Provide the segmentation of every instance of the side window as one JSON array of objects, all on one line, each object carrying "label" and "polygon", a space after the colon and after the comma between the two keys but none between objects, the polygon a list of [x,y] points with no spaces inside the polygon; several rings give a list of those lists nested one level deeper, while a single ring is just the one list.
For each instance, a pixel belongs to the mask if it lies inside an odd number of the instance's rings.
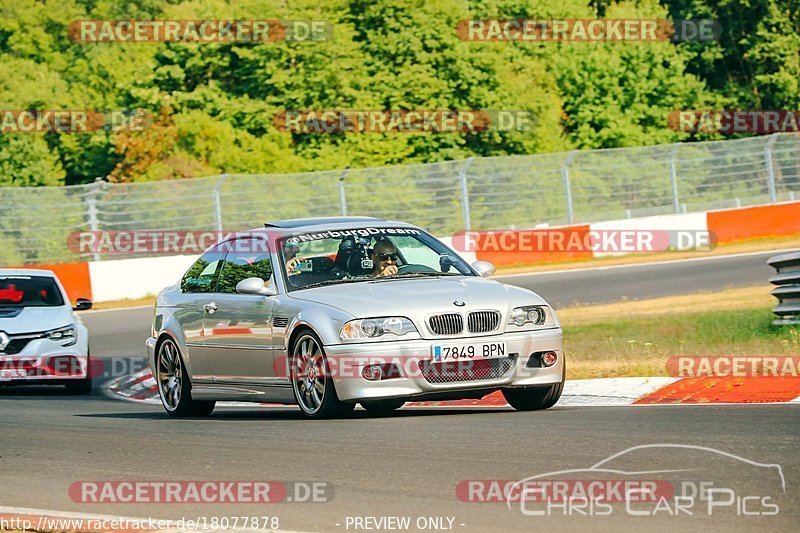
[{"label": "side window", "polygon": [[236,284],[245,279],[255,277],[259,277],[269,284],[273,269],[266,240],[248,238],[235,241],[222,266],[217,287],[217,292],[226,293],[236,293]]},{"label": "side window", "polygon": [[181,282],[181,288],[182,292],[199,293],[214,292],[216,277],[225,256],[227,248],[227,243],[215,246],[200,257],[185,274]]}]

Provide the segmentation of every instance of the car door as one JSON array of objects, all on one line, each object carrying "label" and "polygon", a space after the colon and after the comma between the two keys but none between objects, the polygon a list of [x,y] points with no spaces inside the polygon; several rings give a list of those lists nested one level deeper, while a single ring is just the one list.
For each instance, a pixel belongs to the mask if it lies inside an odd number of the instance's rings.
[{"label": "car door", "polygon": [[214,297],[206,311],[203,325],[205,344],[211,354],[211,364],[215,382],[222,384],[274,384],[276,375],[273,364],[272,323],[274,297],[236,293],[236,285],[242,280],[258,276],[268,284],[275,282],[272,278],[272,263],[266,240],[255,236],[234,240],[222,265]]},{"label": "car door", "polygon": [[181,326],[187,350],[187,365],[194,382],[213,382],[210,360],[211,354],[205,345],[203,332],[205,310],[204,306],[213,300],[218,276],[220,270],[227,251],[227,244],[223,243],[210,248],[191,266],[182,279],[180,285],[181,295],[176,297],[174,316]]}]

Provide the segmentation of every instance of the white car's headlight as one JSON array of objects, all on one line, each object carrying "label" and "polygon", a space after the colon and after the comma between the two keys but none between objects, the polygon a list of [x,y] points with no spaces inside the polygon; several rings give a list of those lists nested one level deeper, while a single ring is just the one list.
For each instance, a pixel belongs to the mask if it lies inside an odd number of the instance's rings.
[{"label": "white car's headlight", "polygon": [[77,335],[76,328],[71,325],[65,327],[52,330],[45,332],[44,336],[53,341],[57,342],[63,346],[69,346],[74,345],[77,341]]},{"label": "white car's headlight", "polygon": [[416,328],[410,320],[404,317],[384,317],[380,318],[373,318],[352,320],[343,325],[339,335],[342,340],[367,339],[372,339],[381,337],[385,335],[400,336],[410,333],[418,333]]},{"label": "white car's headlight", "polygon": [[533,305],[514,308],[509,315],[508,325],[528,329],[544,329],[557,327],[557,323],[554,312],[549,306],[539,305]]}]

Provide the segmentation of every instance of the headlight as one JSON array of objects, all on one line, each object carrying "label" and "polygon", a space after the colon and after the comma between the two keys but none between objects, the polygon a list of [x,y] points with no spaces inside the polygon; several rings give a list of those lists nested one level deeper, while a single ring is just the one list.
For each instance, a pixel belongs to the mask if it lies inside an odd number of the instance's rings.
[{"label": "headlight", "polygon": [[60,328],[46,332],[44,336],[49,339],[57,342],[64,346],[69,346],[74,345],[77,341],[77,334],[74,326],[65,326],[67,327]]},{"label": "headlight", "polygon": [[557,323],[555,318],[555,314],[549,306],[526,306],[513,309],[509,316],[508,325],[522,328],[529,325],[528,329],[544,329],[557,327]]},{"label": "headlight", "polygon": [[382,318],[374,318],[353,320],[346,323],[342,326],[339,337],[343,340],[364,339],[377,338],[386,335],[402,336],[408,333],[417,333],[416,328],[410,320],[404,317],[386,317]]}]

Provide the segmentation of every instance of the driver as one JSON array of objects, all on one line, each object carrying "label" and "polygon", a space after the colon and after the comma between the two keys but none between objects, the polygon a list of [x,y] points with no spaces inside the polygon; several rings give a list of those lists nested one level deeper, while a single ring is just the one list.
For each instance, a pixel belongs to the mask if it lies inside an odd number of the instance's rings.
[{"label": "driver", "polygon": [[301,260],[297,256],[301,249],[297,245],[291,244],[284,244],[284,255],[287,273],[290,276],[300,274],[300,271],[298,267]]},{"label": "driver", "polygon": [[399,257],[395,245],[387,239],[383,239],[375,243],[370,256],[373,262],[373,276],[378,277],[386,277],[396,275],[398,271],[397,261]]}]

